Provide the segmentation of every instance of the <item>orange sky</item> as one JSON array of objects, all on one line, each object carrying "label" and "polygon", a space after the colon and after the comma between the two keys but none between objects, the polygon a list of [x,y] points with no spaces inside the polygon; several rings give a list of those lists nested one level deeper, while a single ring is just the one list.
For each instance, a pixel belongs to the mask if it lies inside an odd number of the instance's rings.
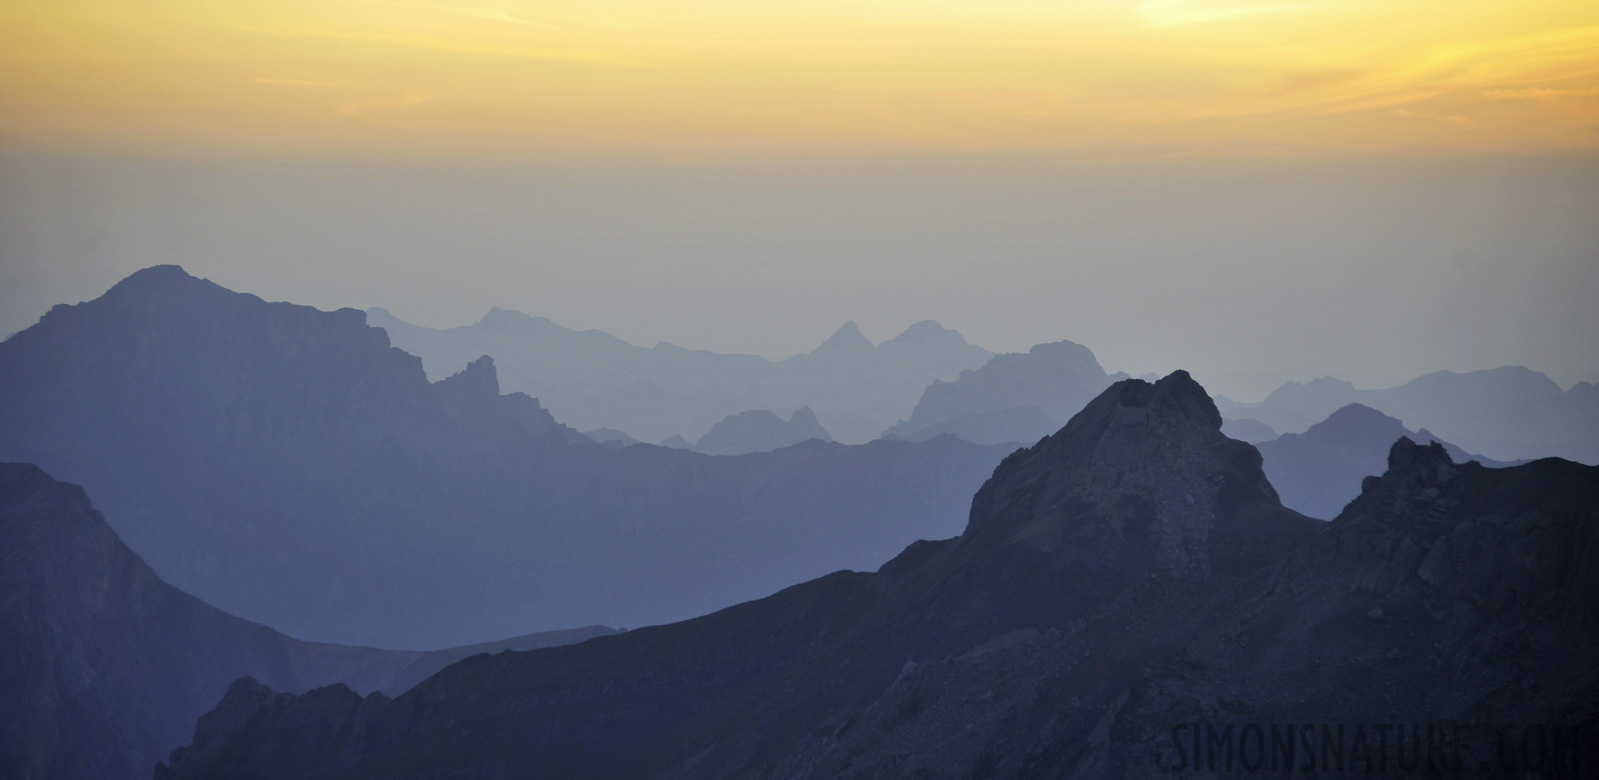
[{"label": "orange sky", "polygon": [[514,158],[648,157],[662,159],[966,153],[1045,154],[1114,158],[1185,156],[1540,152],[1599,148],[1599,2],[1578,1],[1208,0],[937,0],[677,1],[385,0],[6,0],[0,8],[0,150],[173,156]]}]

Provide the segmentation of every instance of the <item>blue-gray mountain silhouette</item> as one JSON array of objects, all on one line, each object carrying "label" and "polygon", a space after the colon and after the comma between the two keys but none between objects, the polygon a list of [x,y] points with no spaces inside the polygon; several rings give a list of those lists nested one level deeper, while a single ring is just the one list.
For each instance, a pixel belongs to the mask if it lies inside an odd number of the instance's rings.
[{"label": "blue-gray mountain silhouette", "polygon": [[615,632],[599,626],[516,638],[492,645],[432,652],[394,651],[304,642],[225,613],[169,585],[124,546],[78,486],[58,482],[33,465],[0,463],[0,668],[0,777],[69,780],[117,780],[149,777],[156,763],[192,737],[195,720],[212,707],[234,679],[248,675],[283,691],[297,692],[338,682],[363,693],[380,690],[396,696],[447,665],[480,652],[548,647]]},{"label": "blue-gray mountain silhouette", "polygon": [[889,424],[909,412],[927,383],[982,365],[993,353],[967,343],[959,333],[928,320],[916,323],[895,338],[874,346],[853,322],[848,322],[813,351],[783,360],[689,350],[665,343],[649,348],[635,346],[598,330],[576,331],[519,312],[494,309],[473,325],[437,331],[405,323],[383,309],[370,309],[368,323],[386,329],[394,345],[421,357],[430,378],[442,379],[483,354],[494,357],[504,387],[538,397],[561,420],[580,429],[614,428],[642,441],[657,441],[676,435],[694,441],[727,416],[754,409],[785,413],[807,405],[838,440],[857,444],[873,439]]},{"label": "blue-gray mountain silhouette", "polygon": [[800,407],[787,421],[767,410],[754,410],[730,416],[717,423],[693,446],[696,451],[710,455],[738,455],[776,450],[813,439],[826,442],[832,441],[832,437],[821,425],[809,407]]},{"label": "blue-gray mountain silhouette", "polygon": [[498,393],[496,364],[485,356],[443,381],[429,384],[419,359],[392,346],[357,310],[324,311],[234,293],[168,265],[137,272],[94,301],[56,309],[0,346],[0,459],[34,463],[89,490],[119,535],[167,581],[236,615],[312,640],[409,649],[440,648],[590,623],[639,626],[692,617],[840,568],[873,569],[910,541],[958,534],[967,498],[1005,452],[954,440],[848,446],[814,441],[768,453],[721,459],[649,446],[606,448],[558,422],[531,396]]},{"label": "blue-gray mountain silhouette", "polygon": [[1349,404],[1300,434],[1286,434],[1276,439],[1255,444],[1262,454],[1264,471],[1286,506],[1308,516],[1330,520],[1361,492],[1361,484],[1366,477],[1380,475],[1385,468],[1388,453],[1395,441],[1405,438],[1424,444],[1438,442],[1455,462],[1475,461],[1497,468],[1514,465],[1470,454],[1453,445],[1440,440],[1425,429],[1418,432],[1410,431],[1397,419],[1360,404]]},{"label": "blue-gray mountain silhouette", "polygon": [[964,371],[954,382],[935,381],[927,387],[909,418],[902,420],[883,433],[886,439],[921,441],[949,432],[973,443],[995,444],[1005,442],[1032,443],[1060,428],[1074,414],[1115,379],[1103,371],[1090,349],[1069,341],[1036,345],[1027,352],[997,355],[977,370]]},{"label": "blue-gray mountain silhouette", "polygon": [[1281,433],[1298,433],[1350,403],[1359,403],[1401,420],[1407,427],[1427,429],[1465,449],[1505,461],[1555,456],[1590,464],[1599,464],[1599,388],[1584,382],[1564,391],[1546,375],[1518,366],[1462,373],[1443,371],[1428,374],[1394,388],[1361,391],[1348,382],[1326,376],[1308,383],[1288,382],[1257,404],[1242,404],[1219,397],[1216,402],[1226,418],[1255,418]]}]

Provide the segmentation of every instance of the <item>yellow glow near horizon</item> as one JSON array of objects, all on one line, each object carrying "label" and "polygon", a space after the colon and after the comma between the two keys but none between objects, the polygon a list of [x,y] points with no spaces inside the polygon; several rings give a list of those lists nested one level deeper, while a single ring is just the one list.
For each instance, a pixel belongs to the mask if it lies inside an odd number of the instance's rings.
[{"label": "yellow glow near horizon", "polygon": [[0,9],[0,149],[179,155],[568,157],[626,155],[672,158],[837,154],[1038,153],[1106,157],[1552,151],[1599,148],[1599,3],[1417,0],[1015,0],[995,2],[880,0],[780,2],[589,0],[242,0],[234,3],[194,0],[8,0]]}]

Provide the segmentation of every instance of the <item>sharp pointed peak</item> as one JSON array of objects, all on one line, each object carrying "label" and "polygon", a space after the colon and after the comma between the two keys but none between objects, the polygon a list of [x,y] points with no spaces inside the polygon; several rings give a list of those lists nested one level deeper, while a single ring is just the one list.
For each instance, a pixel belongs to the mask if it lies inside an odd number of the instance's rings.
[{"label": "sharp pointed peak", "polygon": [[819,346],[818,350],[826,349],[872,347],[872,343],[864,337],[855,321],[850,320],[840,327]]}]

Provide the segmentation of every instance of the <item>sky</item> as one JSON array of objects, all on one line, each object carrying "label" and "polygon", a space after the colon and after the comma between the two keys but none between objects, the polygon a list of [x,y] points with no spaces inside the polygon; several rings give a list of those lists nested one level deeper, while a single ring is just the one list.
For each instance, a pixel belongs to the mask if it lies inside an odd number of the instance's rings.
[{"label": "sky", "polygon": [[1595,2],[1194,0],[635,2],[8,0],[0,4],[0,334],[26,327],[53,304],[92,298],[133,269],[171,261],[233,288],[324,307],[384,305],[403,319],[434,326],[467,324],[497,305],[634,340],[781,357],[811,348],[848,318],[876,341],[929,317],[996,351],[1067,338],[1090,346],[1110,371],[1191,370],[1214,391],[1251,401],[1283,381],[1333,374],[1375,387],[1431,372],[1523,364],[1566,381],[1599,378],[1599,312],[1599,18]]}]

